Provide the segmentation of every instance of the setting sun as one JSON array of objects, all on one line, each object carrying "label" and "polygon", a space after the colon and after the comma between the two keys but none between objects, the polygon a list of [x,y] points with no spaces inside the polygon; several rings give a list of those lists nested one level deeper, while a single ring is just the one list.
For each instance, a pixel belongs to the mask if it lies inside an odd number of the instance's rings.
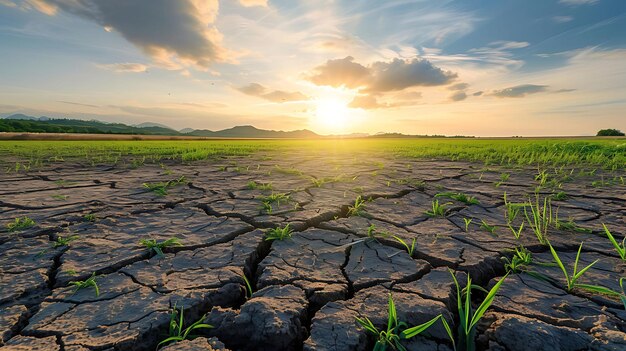
[{"label": "setting sun", "polygon": [[352,110],[348,108],[346,102],[335,98],[324,98],[326,99],[321,99],[315,102],[315,123],[320,128],[333,132],[341,131],[345,129],[349,121]]}]

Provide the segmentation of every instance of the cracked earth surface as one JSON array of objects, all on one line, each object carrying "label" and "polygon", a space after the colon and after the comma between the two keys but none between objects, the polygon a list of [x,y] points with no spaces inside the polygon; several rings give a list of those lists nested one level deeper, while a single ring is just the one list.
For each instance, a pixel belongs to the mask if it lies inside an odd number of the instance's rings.
[{"label": "cracked earth surface", "polygon": [[[136,169],[120,167],[85,167],[69,162],[26,173],[0,175],[0,350],[154,350],[166,336],[172,306],[184,306],[187,324],[202,318],[215,328],[201,330],[199,338],[164,346],[163,350],[368,350],[374,341],[355,321],[355,317],[368,317],[378,326],[386,325],[388,293],[392,292],[400,320],[414,326],[442,314],[451,325],[458,325],[455,289],[448,267],[464,282],[468,273],[477,284],[487,288],[505,274],[502,257],[522,243],[538,261],[551,262],[552,256],[527,227],[516,240],[506,225],[503,193],[518,203],[534,192],[536,168],[509,169],[464,162],[412,160],[365,155],[326,155],[323,159],[296,153],[269,154],[215,160],[186,164],[146,165]],[[557,266],[538,266],[533,269],[555,280],[548,282],[525,274],[509,275],[477,330],[477,348],[485,350],[626,350],[626,312],[619,299],[580,291],[567,292]],[[625,234],[626,198],[625,186],[591,187],[591,178],[579,175],[561,185],[568,198],[552,202],[562,216],[593,232],[551,230],[548,237],[568,268],[572,266],[579,244],[584,241],[581,264],[599,261],[581,279],[581,283],[598,284],[619,291],[618,279],[626,274],[626,266],[601,230],[604,222],[620,242]],[[408,350],[452,350],[452,344],[438,323],[425,334],[405,342]],[[481,203],[472,205],[446,199],[447,216],[432,218],[426,215],[436,194],[449,191],[475,196]],[[176,236],[182,245],[165,248],[163,257],[139,244],[140,239],[166,240]],[[188,183],[169,188],[165,196],[156,195],[142,183],[174,180],[184,175]],[[289,224],[294,230],[291,239],[264,241],[265,230]],[[23,215],[32,218],[37,225],[18,231],[7,231],[6,224]],[[76,290],[68,283],[89,278],[95,272],[100,295],[91,288]],[[413,256],[392,236],[367,237],[372,228],[416,244]],[[368,199],[360,216],[350,216],[349,208],[358,196]],[[265,196],[282,193],[289,196],[264,208]],[[78,236],[67,245],[52,247],[56,239]],[[247,296],[243,275],[251,280],[252,296]],[[481,220],[496,227],[493,234],[480,227]],[[502,172],[511,173],[509,180],[496,187]],[[466,232],[463,218],[473,218]]]}]

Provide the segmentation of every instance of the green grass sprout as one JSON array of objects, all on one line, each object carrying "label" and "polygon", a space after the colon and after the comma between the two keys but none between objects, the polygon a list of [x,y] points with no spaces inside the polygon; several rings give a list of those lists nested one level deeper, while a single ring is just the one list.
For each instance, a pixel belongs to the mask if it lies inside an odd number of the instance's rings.
[{"label": "green grass sprout", "polygon": [[140,245],[144,246],[150,250],[153,250],[156,254],[156,255],[160,257],[164,257],[163,249],[168,247],[183,246],[179,239],[173,236],[172,238],[159,242],[155,239],[140,239]]}]

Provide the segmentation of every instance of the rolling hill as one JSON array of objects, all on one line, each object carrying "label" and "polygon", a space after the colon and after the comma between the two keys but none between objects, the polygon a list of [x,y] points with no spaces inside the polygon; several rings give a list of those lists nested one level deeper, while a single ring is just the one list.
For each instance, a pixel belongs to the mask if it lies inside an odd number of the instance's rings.
[{"label": "rolling hill", "polygon": [[245,126],[238,126],[231,128],[217,131],[205,130],[194,130],[186,128],[191,132],[179,132],[161,124],[148,122],[132,126],[120,123],[107,123],[95,120],[61,119],[46,117],[35,117],[22,114],[15,114],[0,120],[0,132],[29,133],[73,133],[96,134],[121,134],[187,136],[222,138],[316,138],[321,136],[311,131],[307,130],[286,131],[264,130],[249,125]]}]

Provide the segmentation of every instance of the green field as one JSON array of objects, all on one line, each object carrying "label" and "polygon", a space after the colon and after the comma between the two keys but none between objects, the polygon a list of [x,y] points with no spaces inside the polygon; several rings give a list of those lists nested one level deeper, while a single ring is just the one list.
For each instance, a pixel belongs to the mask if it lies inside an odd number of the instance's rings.
[{"label": "green field", "polygon": [[596,139],[567,138],[507,139],[453,139],[447,138],[401,139],[373,139],[286,140],[221,140],[165,141],[145,140],[123,141],[0,141],[0,160],[4,168],[25,167],[37,167],[47,163],[70,161],[95,165],[100,164],[116,164],[120,162],[133,164],[156,163],[166,160],[189,162],[219,157],[250,155],[254,153],[273,150],[282,151],[295,150],[306,151],[313,155],[326,155],[334,153],[356,153],[363,152],[415,158],[470,161],[493,165],[520,166],[591,166],[610,170],[623,169],[626,165],[626,138]]}]

